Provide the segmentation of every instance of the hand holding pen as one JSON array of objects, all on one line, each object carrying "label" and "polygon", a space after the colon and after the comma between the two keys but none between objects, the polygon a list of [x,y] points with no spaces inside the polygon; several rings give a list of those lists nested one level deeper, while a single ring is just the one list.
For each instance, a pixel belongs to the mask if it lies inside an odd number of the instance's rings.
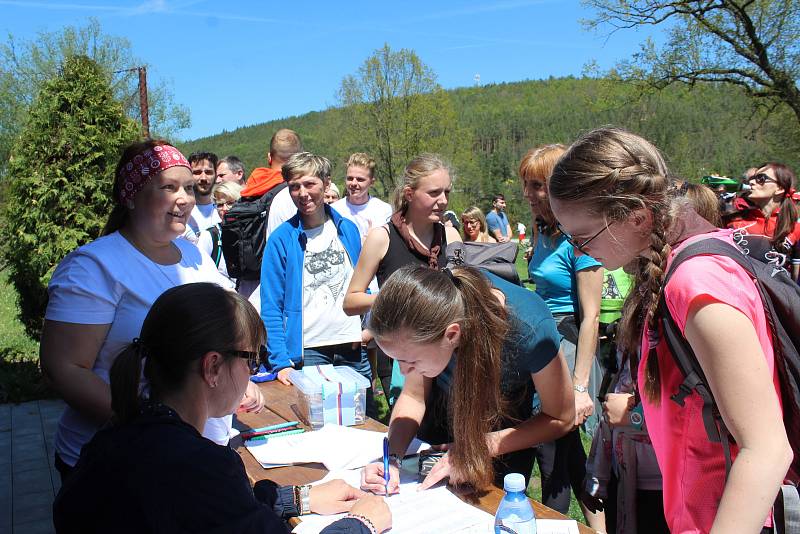
[{"label": "hand holding pen", "polygon": [[[361,489],[379,495],[391,495],[399,493],[400,472],[398,467],[388,454],[388,449],[384,448],[387,454],[384,454],[384,461],[369,464],[362,469],[361,478]],[[388,472],[388,481],[383,475]],[[388,463],[388,469],[384,468]]]}]

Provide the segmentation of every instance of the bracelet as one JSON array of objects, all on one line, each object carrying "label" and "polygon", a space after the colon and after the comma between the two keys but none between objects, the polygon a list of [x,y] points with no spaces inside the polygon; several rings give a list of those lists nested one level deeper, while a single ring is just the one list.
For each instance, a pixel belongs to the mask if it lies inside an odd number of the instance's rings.
[{"label": "bracelet", "polygon": [[401,455],[395,454],[390,454],[389,457],[389,462],[399,469],[402,469],[402,462],[403,458]]},{"label": "bracelet", "polygon": [[311,485],[304,485],[298,487],[298,491],[300,499],[301,506],[298,510],[300,515],[308,515],[312,513],[310,505],[310,495]]},{"label": "bracelet", "polygon": [[378,532],[371,520],[365,516],[358,514],[349,513],[345,518],[349,518],[358,520],[368,528],[372,534],[378,534]]}]

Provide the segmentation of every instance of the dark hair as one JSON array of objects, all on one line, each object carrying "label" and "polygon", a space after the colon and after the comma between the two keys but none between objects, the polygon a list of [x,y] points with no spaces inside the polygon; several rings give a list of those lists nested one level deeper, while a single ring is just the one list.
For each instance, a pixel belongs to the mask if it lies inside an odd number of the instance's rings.
[{"label": "dark hair", "polygon": [[241,171],[244,176],[245,172],[245,168],[243,163],[239,157],[233,155],[229,155],[220,159],[215,168],[216,169],[221,163],[225,163],[228,167],[230,171],[235,172]]},{"label": "dark hair", "polygon": [[190,165],[206,160],[210,162],[216,171],[216,169],[219,160],[216,154],[209,152],[196,152],[189,155],[187,159]]},{"label": "dark hair", "polygon": [[[469,267],[456,268],[450,273],[419,266],[406,266],[393,273],[381,288],[372,308],[370,328],[377,339],[405,330],[414,343],[431,343],[442,339],[448,324],[459,323],[461,331],[451,391],[452,432],[455,445],[450,454],[451,460],[464,475],[465,481],[479,488],[488,486],[493,481],[493,468],[486,437],[503,417],[506,410],[500,387],[502,346],[509,328],[507,311],[494,295],[489,281],[476,269]],[[480,394],[476,389],[480,384]]]},{"label": "dark hair", "polygon": [[493,203],[497,201],[498,200],[505,200],[505,198],[503,194],[495,194],[493,197],[492,201]]},{"label": "dark hair", "polygon": [[195,362],[209,351],[218,351],[224,355],[227,351],[256,350],[265,343],[266,335],[263,323],[258,313],[243,296],[212,283],[202,282],[182,285],[168,289],[154,302],[143,323],[139,339],[126,347],[116,358],[110,371],[112,406],[116,421],[122,423],[132,420],[138,413],[140,389],[141,363],[144,357],[144,376],[149,385],[151,399],[157,400],[165,394],[179,390],[194,371]]},{"label": "dark hair", "polygon": [[794,188],[797,182],[795,174],[791,168],[784,164],[776,162],[767,162],[759,168],[765,168],[772,169],[776,178],[777,185],[784,190],[783,198],[779,206],[779,210],[775,232],[771,241],[772,246],[779,252],[786,254],[790,253],[790,246],[787,245],[786,238],[792,231],[798,219],[798,210],[790,193],[790,189]]},{"label": "dark hair", "polygon": [[124,148],[115,170],[112,194],[114,205],[101,235],[108,235],[122,228],[128,220],[129,208],[120,201],[121,188],[124,186],[124,178],[121,172],[123,167],[137,155],[143,153],[147,150],[156,146],[169,145],[171,144],[165,140],[159,139],[148,139],[143,141],[139,141],[128,145]]}]

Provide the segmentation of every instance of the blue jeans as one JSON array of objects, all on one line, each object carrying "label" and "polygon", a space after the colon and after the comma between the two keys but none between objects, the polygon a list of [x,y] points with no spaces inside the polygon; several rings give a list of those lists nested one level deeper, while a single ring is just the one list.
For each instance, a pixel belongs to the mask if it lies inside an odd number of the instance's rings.
[{"label": "blue jeans", "polygon": [[303,365],[333,365],[350,367],[363,376],[371,383],[366,393],[366,402],[367,416],[377,419],[377,410],[372,389],[372,373],[366,350],[361,347],[360,343],[353,346],[353,343],[343,343],[343,344],[306,348],[303,352]]}]

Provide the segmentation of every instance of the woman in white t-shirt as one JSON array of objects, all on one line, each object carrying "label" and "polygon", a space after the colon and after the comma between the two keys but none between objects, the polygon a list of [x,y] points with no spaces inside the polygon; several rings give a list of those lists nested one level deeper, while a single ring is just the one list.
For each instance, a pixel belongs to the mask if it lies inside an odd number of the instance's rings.
[{"label": "woman in white t-shirt", "polygon": [[[185,231],[187,219],[195,204],[193,176],[186,158],[175,148],[162,141],[149,140],[127,146],[116,169],[113,193],[115,205],[101,237],[67,255],[55,271],[49,285],[49,299],[41,340],[40,355],[43,371],[67,404],[55,437],[56,466],[64,480],[77,461],[82,447],[111,416],[109,370],[118,353],[139,335],[142,323],[151,305],[166,289],[191,282],[211,281],[230,288],[230,282],[219,274],[211,260],[185,239],[177,239]],[[219,443],[226,443],[231,422],[229,417],[220,419],[209,419],[203,435]],[[256,387],[250,387],[243,401],[243,409],[258,410],[264,405]]]},{"label": "woman in white t-shirt", "polygon": [[[210,256],[221,274],[230,279],[228,275],[226,263],[223,253],[222,246],[222,227],[221,221],[217,223],[203,231],[199,234],[197,244],[198,248]],[[220,221],[224,220],[225,215],[239,198],[240,200],[242,187],[239,183],[232,181],[225,181],[215,185],[212,192],[212,196]],[[232,284],[236,282],[235,279],[231,279]]]}]

